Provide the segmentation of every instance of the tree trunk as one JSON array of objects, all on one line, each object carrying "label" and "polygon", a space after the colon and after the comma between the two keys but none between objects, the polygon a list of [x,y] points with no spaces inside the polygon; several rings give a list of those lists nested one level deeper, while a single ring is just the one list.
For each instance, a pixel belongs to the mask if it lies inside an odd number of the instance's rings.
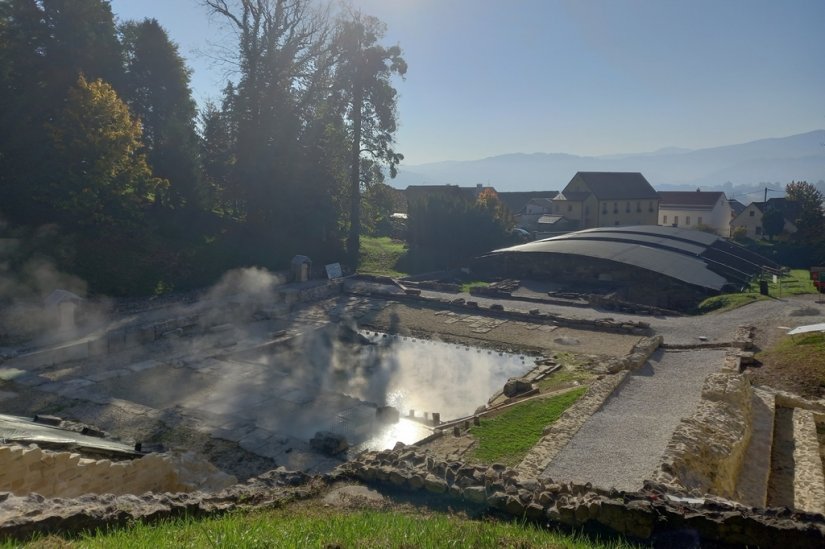
[{"label": "tree trunk", "polygon": [[350,174],[351,197],[350,220],[350,227],[347,245],[347,250],[353,269],[357,268],[359,258],[361,225],[360,216],[360,163],[362,123],[362,113],[363,93],[357,80],[353,92],[353,116],[352,125],[353,129]]}]

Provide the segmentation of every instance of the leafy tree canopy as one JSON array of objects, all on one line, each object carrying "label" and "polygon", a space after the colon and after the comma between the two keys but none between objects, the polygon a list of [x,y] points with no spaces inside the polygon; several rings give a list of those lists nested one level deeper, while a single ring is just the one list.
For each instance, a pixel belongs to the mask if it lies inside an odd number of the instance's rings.
[{"label": "leafy tree canopy", "polygon": [[109,84],[100,79],[89,82],[82,75],[69,93],[66,104],[56,121],[48,125],[56,153],[56,164],[61,170],[56,171],[48,189],[48,199],[76,222],[81,224],[123,221],[136,216],[135,208],[154,198],[162,186],[162,182],[153,177],[142,151],[140,123],[130,113],[128,108]]},{"label": "leafy tree canopy", "polygon": [[786,187],[787,200],[799,202],[801,206],[795,223],[799,231],[800,239],[812,241],[821,241],[825,232],[825,213],[823,213],[823,203],[825,199],[825,195],[813,185],[805,181],[789,183]]}]

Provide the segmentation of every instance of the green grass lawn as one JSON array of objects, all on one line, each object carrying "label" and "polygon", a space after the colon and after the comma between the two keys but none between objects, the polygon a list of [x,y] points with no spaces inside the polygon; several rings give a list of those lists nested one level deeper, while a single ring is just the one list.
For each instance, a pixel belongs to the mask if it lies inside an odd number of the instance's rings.
[{"label": "green grass lawn", "polygon": [[548,392],[557,390],[568,384],[575,382],[585,382],[591,380],[596,377],[595,374],[583,370],[562,368],[537,383],[538,388],[543,392]]},{"label": "green grass lawn", "polygon": [[526,454],[541,438],[544,428],[558,419],[562,413],[580,398],[587,391],[585,386],[554,397],[530,400],[513,406],[500,414],[490,418],[481,418],[481,425],[470,428],[470,433],[476,437],[478,444],[472,455],[473,459],[486,463],[501,463],[513,466],[520,462]]},{"label": "green grass lawn", "polygon": [[384,275],[398,278],[407,274],[397,270],[398,261],[408,252],[406,246],[403,242],[386,237],[377,237],[361,236],[360,243],[360,258],[357,273]]},{"label": "green grass lawn", "polygon": [[[218,518],[202,519],[181,519],[150,526],[138,524],[128,528],[85,535],[68,540],[54,536],[45,537],[33,542],[31,547],[146,548],[210,547],[243,548],[318,548],[331,547],[354,548],[400,548],[463,547],[486,548],[516,547],[523,548],[621,548],[634,546],[620,541],[602,543],[579,535],[566,535],[538,528],[532,525],[492,520],[473,520],[449,514],[419,513],[407,511],[372,510],[342,511],[304,504],[286,508],[246,513],[236,512]],[[7,543],[1,546],[11,548],[17,545]]]},{"label": "green grass lawn", "polygon": [[706,299],[699,304],[697,308],[698,312],[702,314],[715,311],[720,312],[737,308],[758,301],[769,299],[775,297],[814,293],[818,292],[810,279],[809,271],[801,269],[790,270],[789,276],[783,278],[776,284],[771,280],[768,285],[769,296],[762,296],[759,291],[759,280],[752,282],[746,291],[738,293],[724,294]]},{"label": "green grass lawn", "polygon": [[762,368],[757,369],[754,374],[760,382],[779,388],[792,391],[808,398],[822,398],[825,393],[825,333],[809,333],[792,336],[785,335],[773,346],[761,352],[757,353],[756,358],[763,363]]},{"label": "green grass lawn", "polygon": [[485,287],[489,286],[490,282],[480,281],[469,281],[461,284],[460,290],[465,293],[469,293],[472,288],[479,287]]}]

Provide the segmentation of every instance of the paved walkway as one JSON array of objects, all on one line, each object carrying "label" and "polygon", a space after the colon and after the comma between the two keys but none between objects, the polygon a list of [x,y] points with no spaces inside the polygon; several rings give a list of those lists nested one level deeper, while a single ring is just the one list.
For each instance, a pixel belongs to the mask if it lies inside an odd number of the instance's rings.
[{"label": "paved walkway", "polygon": [[651,477],[672,434],[681,419],[692,414],[700,399],[702,386],[706,376],[722,367],[725,350],[705,350],[674,352],[665,352],[658,350],[643,368],[631,374],[623,385],[608,399],[603,408],[589,419],[571,441],[546,468],[544,475],[558,481],[591,482],[593,486],[631,491],[641,488],[644,480]]}]

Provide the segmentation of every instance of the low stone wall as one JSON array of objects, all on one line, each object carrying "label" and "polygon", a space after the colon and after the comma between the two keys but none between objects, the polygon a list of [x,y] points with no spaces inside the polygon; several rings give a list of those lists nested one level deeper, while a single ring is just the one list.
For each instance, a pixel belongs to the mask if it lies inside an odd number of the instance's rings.
[{"label": "low stone wall", "polygon": [[320,478],[278,469],[215,493],[122,495],[91,495],[73,499],[47,499],[35,493],[22,498],[0,492],[0,541],[14,539],[23,540],[34,534],[69,533],[128,524],[135,521],[150,522],[187,515],[195,517],[222,513],[236,509],[282,506],[292,501],[317,496],[333,482],[356,481],[368,484],[384,492],[427,495],[433,503],[469,507],[513,518],[601,533],[612,532],[666,546],[695,546],[704,541],[743,545],[807,547],[821,547],[825,541],[825,516],[814,514],[795,513],[787,509],[760,510],[736,506],[721,500],[686,498],[670,493],[665,487],[648,483],[643,491],[636,493],[596,490],[587,485],[562,484],[525,477],[502,465],[478,466],[436,460],[412,447],[401,447],[395,450],[367,453]]},{"label": "low stone wall", "polygon": [[146,493],[139,495],[90,494],[75,498],[47,498],[38,494],[15,496],[6,492],[0,492],[0,542],[8,540],[25,540],[36,534],[40,536],[55,533],[69,534],[128,525],[137,521],[147,523],[179,517],[199,517],[219,514],[240,508],[269,507],[281,506],[295,500],[315,496],[325,485],[322,479],[309,477],[302,473],[277,469],[241,484],[236,484],[215,493],[194,492],[190,493]]},{"label": "low stone wall", "polygon": [[710,493],[729,498],[734,498],[739,475],[751,435],[751,408],[753,392],[746,378],[731,371],[723,371],[709,375],[706,379],[702,391],[702,398],[695,413],[681,422],[675,431],[665,451],[660,468],[653,480],[683,490],[689,490],[702,494]]},{"label": "low stone wall", "polygon": [[390,298],[398,301],[403,300],[429,303],[456,310],[477,312],[482,311],[489,316],[542,324],[549,324],[585,330],[590,330],[624,334],[643,335],[651,333],[649,323],[638,321],[617,322],[609,318],[591,320],[571,318],[536,310],[528,312],[504,308],[503,304],[492,304],[486,308],[480,307],[476,301],[466,301],[462,298],[457,300],[447,300],[418,295],[400,294],[393,291],[387,291],[374,287],[367,290],[350,283],[344,290],[348,293],[354,295],[380,296]]},{"label": "low stone wall", "polygon": [[593,489],[590,485],[558,484],[549,479],[538,480],[501,465],[474,465],[436,460],[409,447],[394,450],[362,454],[358,460],[342,465],[331,477],[353,479],[387,490],[429,493],[431,497],[490,510],[522,520],[562,525],[578,529],[613,532],[643,540],[651,540],[664,546],[693,545],[701,540],[732,544],[770,546],[820,547],[825,543],[825,516],[813,514],[795,513],[788,510],[757,510],[714,499],[685,498],[671,493],[666,487],[650,483],[639,494]]},{"label": "low stone wall", "polygon": [[236,483],[235,478],[220,471],[203,459],[192,454],[149,454],[141,458],[129,461],[96,460],[82,457],[75,453],[46,451],[35,446],[3,445],[0,449],[0,491],[7,491],[19,496],[34,493],[47,497],[73,497],[93,493],[128,494],[141,494],[147,492],[188,492],[196,490],[218,490]]},{"label": "low stone wall", "polygon": [[792,418],[794,447],[793,451],[794,473],[794,507],[811,512],[825,513],[825,479],[816,429],[816,425],[813,412],[800,408],[794,408]]},{"label": "low stone wall", "polygon": [[601,373],[615,373],[624,370],[634,370],[642,367],[649,359],[652,355],[663,343],[663,336],[644,337],[635,344],[631,351],[628,355],[604,361],[594,367],[594,371]]}]

